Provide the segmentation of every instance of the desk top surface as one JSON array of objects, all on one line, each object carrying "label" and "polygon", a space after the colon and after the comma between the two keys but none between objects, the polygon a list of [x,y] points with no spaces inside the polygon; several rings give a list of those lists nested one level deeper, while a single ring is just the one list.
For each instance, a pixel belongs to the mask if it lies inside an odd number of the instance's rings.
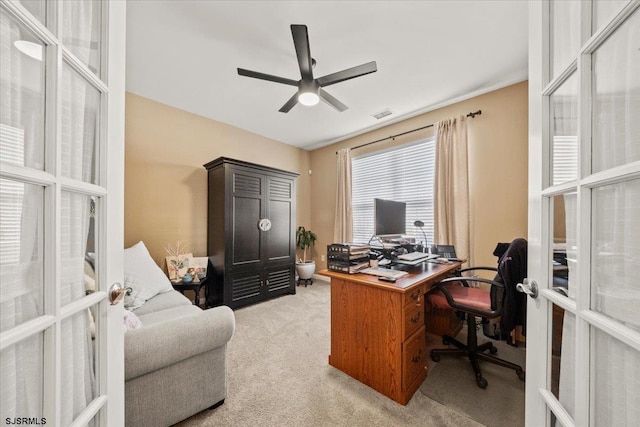
[{"label": "desk top surface", "polygon": [[419,265],[410,267],[400,266],[393,268],[409,272],[409,274],[397,279],[395,283],[386,282],[379,280],[379,277],[362,273],[348,274],[325,269],[318,272],[318,274],[347,281],[386,289],[403,293],[407,292],[414,288],[434,279],[439,280],[443,276],[460,268],[462,262],[451,262],[444,264],[438,264],[425,262]]}]

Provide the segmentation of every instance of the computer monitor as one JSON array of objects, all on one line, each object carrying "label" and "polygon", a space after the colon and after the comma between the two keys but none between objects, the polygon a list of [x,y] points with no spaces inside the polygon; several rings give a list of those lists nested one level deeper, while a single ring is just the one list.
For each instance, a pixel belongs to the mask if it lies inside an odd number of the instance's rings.
[{"label": "computer monitor", "polygon": [[374,201],[374,213],[375,235],[378,236],[400,236],[406,233],[406,203],[388,200],[379,199],[375,198]]}]

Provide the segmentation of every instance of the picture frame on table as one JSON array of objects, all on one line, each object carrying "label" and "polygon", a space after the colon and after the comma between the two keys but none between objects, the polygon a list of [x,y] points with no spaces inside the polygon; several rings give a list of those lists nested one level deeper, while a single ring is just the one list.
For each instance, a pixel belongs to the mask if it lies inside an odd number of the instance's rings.
[{"label": "picture frame on table", "polygon": [[167,270],[170,280],[175,281],[179,281],[188,271],[192,262],[193,256],[191,252],[186,254],[180,254],[176,256],[167,256],[166,259]]},{"label": "picture frame on table", "polygon": [[206,277],[207,273],[208,261],[208,257],[193,257],[190,262],[189,269],[186,271],[194,277],[194,280],[201,281]]}]

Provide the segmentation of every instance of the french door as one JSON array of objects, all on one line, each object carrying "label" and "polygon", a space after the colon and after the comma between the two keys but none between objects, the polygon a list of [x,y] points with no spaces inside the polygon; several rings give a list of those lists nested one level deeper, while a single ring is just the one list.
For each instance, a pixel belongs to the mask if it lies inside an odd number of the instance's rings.
[{"label": "french door", "polygon": [[1,0],[0,6],[0,407],[2,423],[63,426],[76,425],[124,425],[122,304],[111,305],[108,296],[111,283],[122,282],[123,225],[124,57],[125,3],[121,2],[70,0],[61,1]]},{"label": "french door", "polygon": [[530,2],[529,104],[530,108],[529,193],[529,279],[537,282],[540,292],[536,299],[529,297],[527,335],[526,425],[531,426],[636,426],[640,419],[640,195],[640,1],[590,1],[547,0]]}]

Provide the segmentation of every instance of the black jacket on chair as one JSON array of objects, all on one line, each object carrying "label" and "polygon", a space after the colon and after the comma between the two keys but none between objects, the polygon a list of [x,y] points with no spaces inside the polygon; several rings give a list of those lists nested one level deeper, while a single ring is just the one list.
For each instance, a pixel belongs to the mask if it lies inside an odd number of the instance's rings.
[{"label": "black jacket on chair", "polygon": [[500,258],[498,265],[498,273],[505,285],[504,310],[501,317],[500,325],[503,332],[510,332],[517,326],[523,326],[523,335],[526,335],[526,317],[527,295],[516,290],[516,285],[523,282],[527,275],[527,241],[522,238],[518,238],[510,243],[508,248]]}]

